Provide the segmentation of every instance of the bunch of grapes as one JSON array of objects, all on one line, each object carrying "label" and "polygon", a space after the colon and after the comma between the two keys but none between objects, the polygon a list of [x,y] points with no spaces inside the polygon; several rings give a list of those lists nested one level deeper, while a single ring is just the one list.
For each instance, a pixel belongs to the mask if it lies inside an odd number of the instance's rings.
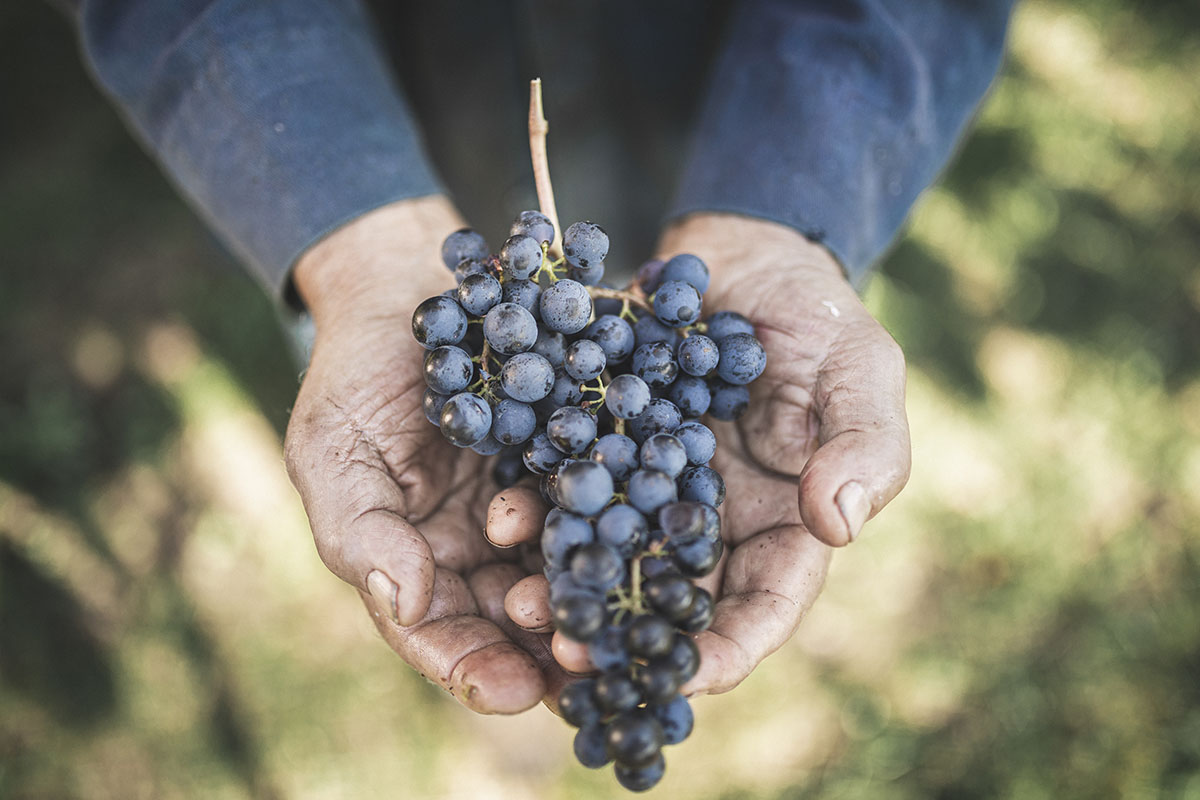
[{"label": "bunch of grapes", "polygon": [[701,322],[702,297],[710,281],[706,264],[689,254],[643,264],[630,288],[619,291],[601,284],[610,240],[600,226],[580,221],[565,230],[561,258],[550,252],[556,229],[540,211],[521,213],[498,254],[491,254],[483,237],[468,228],[448,236],[441,252],[459,287],[420,303],[412,319],[413,336],[426,348],[424,412],[452,444],[497,457],[493,474],[504,487],[531,473],[541,476],[541,493],[551,506],[540,539],[555,626],[562,634],[585,645],[599,675],[567,685],[558,702],[563,717],[578,729],[574,750],[580,762],[595,769],[614,761],[617,780],[629,790],[646,790],[659,781],[665,769],[662,746],[684,741],[694,725],[691,707],[679,689],[699,668],[699,652],[691,636],[712,623],[713,596],[692,582],[714,570],[723,550],[718,512],[725,495],[724,481],[709,465],[717,440],[701,417],[734,420],[749,406],[748,384],[762,373],[767,358],[750,322],[735,312],[720,312]]}]

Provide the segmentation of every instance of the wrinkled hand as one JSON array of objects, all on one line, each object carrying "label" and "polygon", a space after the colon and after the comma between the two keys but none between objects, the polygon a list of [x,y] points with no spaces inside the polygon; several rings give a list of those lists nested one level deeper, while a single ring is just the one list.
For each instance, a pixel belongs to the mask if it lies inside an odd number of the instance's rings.
[{"label": "wrinkled hand", "polygon": [[[712,282],[704,300],[706,315],[719,310],[736,310],[752,320],[767,353],[767,370],[752,386],[751,410],[737,423],[711,422],[719,443],[713,465],[727,481],[727,498],[721,510],[726,551],[716,571],[701,582],[717,599],[713,626],[696,638],[702,655],[700,672],[682,689],[686,694],[719,693],[735,687],[766,657],[791,637],[822,587],[832,547],[853,541],[865,522],[897,494],[907,480],[910,464],[909,436],[904,406],[905,366],[899,347],[868,313],[828,252],[782,225],[730,215],[700,214],[687,218],[665,234],[660,251],[664,257],[685,251],[701,256],[711,269]],[[533,576],[513,590],[524,602],[510,602],[511,610],[539,608],[529,619],[515,612],[514,620],[531,629],[546,607],[527,599],[546,583]],[[555,636],[554,652],[565,668],[577,672],[589,669],[585,648]]]},{"label": "wrinkled hand", "polygon": [[[296,266],[295,285],[315,318],[316,338],[312,359],[294,407],[285,442],[287,468],[307,510],[319,555],[334,573],[358,589],[384,638],[404,660],[477,712],[514,713],[538,704],[558,675],[546,637],[517,628],[504,612],[504,597],[513,583],[527,575],[513,551],[494,547],[484,538],[488,502],[496,491],[487,461],[472,452],[451,447],[423,415],[423,351],[411,335],[411,314],[417,303],[455,285],[452,277],[438,262],[441,240],[463,224],[445,199],[435,197],[397,203],[356,219],[311,248]],[[506,526],[530,527],[519,502],[508,506],[489,521],[497,540],[504,540]]]}]

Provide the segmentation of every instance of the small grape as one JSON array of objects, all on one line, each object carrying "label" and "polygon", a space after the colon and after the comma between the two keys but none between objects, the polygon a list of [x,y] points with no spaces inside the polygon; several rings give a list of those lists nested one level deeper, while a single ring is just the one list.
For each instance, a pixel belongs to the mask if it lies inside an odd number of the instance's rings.
[{"label": "small grape", "polygon": [[637,270],[633,283],[647,296],[652,295],[661,283],[663,270],[666,262],[658,259],[653,259],[643,263]]},{"label": "small grape", "polygon": [[551,243],[555,237],[555,232],[553,224],[547,216],[536,210],[525,210],[520,213],[510,228],[510,234],[523,234],[531,237],[538,243]]},{"label": "small grape", "polygon": [[578,267],[568,264],[567,277],[586,286],[593,286],[597,285],[602,281],[605,274],[605,266],[603,262],[598,262],[585,267]]},{"label": "small grape", "polygon": [[[631,355],[635,347],[635,334],[629,323],[612,313],[600,316],[584,330],[584,336],[598,344],[604,351],[607,363],[614,365],[624,361]],[[600,315],[599,301],[596,301],[596,313]]]},{"label": "small grape", "polygon": [[677,351],[677,358],[680,368],[689,375],[700,377],[706,377],[717,369],[720,353],[716,342],[709,337],[702,334],[693,333],[685,338],[679,345]]},{"label": "small grape", "polygon": [[643,764],[653,759],[663,745],[663,733],[661,725],[647,709],[635,708],[619,714],[608,726],[607,732],[608,752],[616,761],[625,764]]},{"label": "small grape", "polygon": [[711,379],[710,388],[712,395],[712,400],[709,407],[709,415],[721,421],[732,421],[741,417],[748,408],[750,401],[749,391],[745,385],[732,385],[720,379]]},{"label": "small grape", "polygon": [[704,424],[695,420],[689,420],[678,426],[672,433],[683,443],[686,452],[689,464],[695,466],[707,464],[715,454],[716,444],[716,438],[712,431]]},{"label": "small grape", "polygon": [[698,633],[708,628],[712,621],[714,609],[712,597],[710,593],[703,589],[698,588],[692,606],[684,617],[674,622],[683,630],[690,633]]},{"label": "small grape", "polygon": [[660,751],[656,756],[646,763],[633,764],[617,763],[614,768],[614,774],[619,784],[628,791],[640,792],[649,790],[660,782],[665,773],[665,760]]},{"label": "small grape", "polygon": [[684,374],[678,377],[668,390],[668,396],[672,402],[676,404],[683,416],[690,418],[700,417],[707,412],[711,404],[711,394],[707,382],[702,378]]},{"label": "small grape", "polygon": [[727,336],[738,333],[754,334],[754,325],[742,314],[732,311],[720,311],[713,315],[706,321],[707,327],[707,334],[713,341],[718,342]]},{"label": "small grape", "polygon": [[556,448],[545,433],[541,432],[536,434],[526,445],[523,451],[523,462],[530,471],[536,474],[544,474],[552,469],[565,457],[564,453]]},{"label": "small grape", "polygon": [[555,411],[548,420],[546,430],[551,442],[559,449],[568,454],[577,454],[583,452],[596,437],[596,420],[594,416],[581,408],[570,406],[565,406]]},{"label": "small grape", "polygon": [[[684,683],[697,673],[700,662],[700,652],[694,640],[687,634],[676,632],[670,651],[659,659],[670,664],[677,672]],[[675,622],[677,617],[672,617],[670,621]]]},{"label": "small grape", "polygon": [[621,583],[625,576],[625,567],[622,558],[616,551],[604,544],[597,542],[580,546],[570,558],[570,572],[576,583],[583,587],[606,592]]},{"label": "small grape", "polygon": [[604,510],[597,520],[595,526],[597,540],[614,549],[626,558],[632,557],[645,540],[649,533],[645,517],[640,511],[626,504],[616,504]]},{"label": "small grape", "polygon": [[700,258],[694,255],[685,253],[677,255],[667,261],[662,269],[661,281],[680,281],[691,284],[701,295],[708,289],[710,277],[708,267]]},{"label": "small grape", "polygon": [[440,426],[444,436],[452,443],[460,447],[468,447],[482,440],[489,432],[492,421],[491,409],[487,402],[475,395],[467,393],[460,393],[453,396],[443,405],[440,416]]},{"label": "small grape", "polygon": [[621,434],[611,433],[600,437],[592,448],[589,457],[607,468],[613,476],[614,481],[626,481],[639,466],[638,445],[631,439]]},{"label": "small grape", "polygon": [[670,650],[673,643],[674,628],[666,619],[654,614],[642,614],[634,619],[627,632],[627,644],[633,655],[648,659],[666,655]]},{"label": "small grape", "polygon": [[633,353],[632,364],[634,374],[643,379],[651,389],[661,389],[671,384],[678,374],[678,367],[671,347],[666,342],[652,342],[638,347]]},{"label": "small grape", "polygon": [[640,447],[640,460],[642,468],[662,472],[673,478],[677,477],[683,470],[687,464],[687,454],[682,442],[672,434],[658,433],[647,438]]},{"label": "small grape", "polygon": [[546,359],[557,370],[564,365],[566,350],[566,341],[562,334],[539,328],[538,336],[532,350]]},{"label": "small grape", "polygon": [[661,507],[658,511],[659,526],[669,539],[676,544],[704,537],[706,520],[702,504],[696,502],[682,501],[667,504]]},{"label": "small grape", "polygon": [[467,316],[460,305],[453,299],[445,296],[435,296],[424,301],[415,309],[412,319],[412,329],[414,337],[425,349],[433,349],[440,346],[456,344],[462,340],[467,331]]},{"label": "small grape", "polygon": [[489,433],[476,443],[470,445],[470,449],[480,455],[485,456],[489,456],[496,455],[504,449],[505,445],[497,440]]},{"label": "small grape", "polygon": [[[470,258],[461,260],[453,270],[456,282],[459,286],[470,276],[479,274],[486,275],[490,275],[490,270],[486,261]],[[451,296],[457,297],[456,291]]]},{"label": "small grape", "polygon": [[518,232],[505,241],[499,253],[499,260],[507,280],[527,280],[541,267],[543,258],[542,246],[533,237]]},{"label": "small grape", "polygon": [[684,471],[679,479],[679,490],[680,498],[684,500],[705,503],[715,508],[720,506],[725,498],[726,488],[723,480],[719,473],[706,466],[697,466]]},{"label": "small grape", "polygon": [[428,421],[433,424],[440,427],[441,422],[440,417],[441,411],[444,405],[449,398],[449,395],[439,393],[428,387],[423,394],[422,404],[424,413]]},{"label": "small grape", "polygon": [[681,575],[660,575],[645,582],[642,587],[647,600],[651,607],[670,621],[674,621],[689,610],[694,599],[695,588],[691,581]]},{"label": "small grape", "polygon": [[656,317],[664,324],[676,328],[692,324],[699,318],[702,305],[700,295],[694,286],[677,280],[664,281],[655,293],[653,305]]},{"label": "small grape", "polygon": [[484,318],[483,327],[484,336],[491,347],[500,354],[511,355],[527,351],[536,343],[538,327],[536,321],[527,309],[514,303],[503,302],[490,309]]},{"label": "small grape", "polygon": [[573,463],[563,470],[559,477],[559,494],[562,506],[569,510],[584,516],[591,516],[600,512],[613,496],[613,483],[611,475],[602,465],[586,460]]},{"label": "small grape", "polygon": [[564,361],[564,367],[569,376],[579,381],[589,381],[599,376],[606,366],[606,354],[599,344],[589,339],[581,339],[574,342],[567,348]]},{"label": "small grape", "polygon": [[664,703],[669,701],[676,695],[682,683],[673,667],[664,661],[655,660],[647,664],[638,666],[634,672],[634,681],[637,686],[642,697],[647,704]]},{"label": "small grape", "polygon": [[588,650],[589,658],[595,668],[603,672],[624,669],[631,664],[631,656],[625,645],[625,628],[617,625],[608,625],[588,643]]},{"label": "small grape", "polygon": [[441,252],[442,259],[447,268],[453,270],[463,260],[468,258],[482,260],[487,258],[490,253],[487,243],[483,236],[470,228],[464,228],[450,234],[444,241]]},{"label": "small grape", "polygon": [[631,438],[640,443],[654,434],[659,432],[672,433],[682,422],[682,416],[677,406],[670,401],[662,398],[656,398],[650,402],[642,413],[634,419],[630,427]]},{"label": "small grape", "polygon": [[502,283],[502,302],[514,303],[523,307],[531,313],[536,319],[540,316],[540,307],[541,287],[532,281],[524,280],[507,280]]},{"label": "small grape", "polygon": [[677,695],[666,703],[652,706],[649,709],[662,726],[664,734],[664,744],[670,745],[680,743],[687,739],[694,727],[694,714],[687,698],[681,695]]},{"label": "small grape", "polygon": [[743,333],[735,333],[722,338],[718,343],[720,355],[717,371],[719,376],[728,383],[736,385],[748,384],[762,374],[766,365],[766,354],[761,344],[753,334]]},{"label": "small grape", "polygon": [[466,276],[459,286],[457,292],[457,298],[460,305],[470,314],[477,317],[485,315],[488,311],[502,300],[503,291],[500,282],[488,273],[478,273]]},{"label": "small grape", "polygon": [[591,769],[597,769],[603,767],[611,761],[607,751],[607,740],[606,725],[599,721],[595,721],[581,727],[576,734],[573,743],[573,751],[580,764]]},{"label": "small grape", "polygon": [[500,370],[500,386],[510,398],[525,403],[533,403],[547,396],[553,388],[555,377],[554,369],[548,360],[538,354],[530,352],[524,352],[510,357]]},{"label": "small grape", "polygon": [[569,264],[576,267],[585,267],[603,262],[609,248],[609,238],[603,229],[590,222],[576,222],[567,228],[563,235],[563,255]]},{"label": "small grape", "polygon": [[561,690],[558,701],[559,712],[568,723],[576,727],[582,727],[600,721],[601,713],[593,698],[593,691],[595,684],[594,679],[584,679],[569,684]]},{"label": "small grape", "polygon": [[532,408],[525,403],[506,398],[499,401],[493,409],[492,435],[504,445],[518,445],[528,440],[536,428],[536,415]]},{"label": "small grape", "polygon": [[549,329],[566,334],[573,334],[585,329],[592,314],[592,306],[590,297],[585,286],[571,279],[563,279],[542,291],[540,303],[541,317],[543,322]]},{"label": "small grape", "polygon": [[601,597],[584,594],[566,596],[553,610],[553,619],[556,628],[566,636],[576,641],[585,642],[594,636],[603,625],[606,612],[605,602]]},{"label": "small grape", "polygon": [[424,359],[424,374],[427,385],[435,392],[446,395],[455,394],[465,389],[470,383],[474,370],[474,365],[466,351],[456,346],[447,345],[428,351]]},{"label": "small grape", "polygon": [[677,496],[675,482],[667,475],[658,471],[639,470],[629,478],[627,493],[630,504],[645,514],[653,513],[664,504],[675,501]]},{"label": "small grape", "polygon": [[601,710],[607,713],[620,713],[635,708],[641,700],[637,687],[629,676],[623,671],[611,671],[603,674],[596,680],[594,691],[594,698]]},{"label": "small grape", "polygon": [[651,402],[651,396],[649,388],[642,379],[634,375],[624,374],[615,376],[607,388],[604,404],[614,417],[621,419],[633,419],[638,417],[646,411]]}]

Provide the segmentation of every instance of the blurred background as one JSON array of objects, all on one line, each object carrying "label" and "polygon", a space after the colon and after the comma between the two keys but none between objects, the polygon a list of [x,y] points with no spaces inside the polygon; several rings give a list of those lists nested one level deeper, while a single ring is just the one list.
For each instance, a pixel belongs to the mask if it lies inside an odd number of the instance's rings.
[{"label": "blurred background", "polygon": [[[1200,7],[1193,2],[1039,1],[1020,5],[1011,32],[1009,63],[946,180],[922,198],[909,229],[866,292],[869,304],[908,352],[914,464],[910,485],[856,545],[837,555],[825,593],[797,636],[732,694],[698,700],[695,736],[668,752],[668,774],[655,795],[692,798],[1200,798],[1200,114]],[[403,666],[377,637],[353,592],[322,568],[282,466],[280,442],[298,378],[272,306],[176,197],[87,79],[68,26],[46,3],[0,4],[0,98],[0,665],[0,798],[620,797],[610,771],[591,772],[572,762],[569,730],[542,708],[513,719],[477,718]]]}]

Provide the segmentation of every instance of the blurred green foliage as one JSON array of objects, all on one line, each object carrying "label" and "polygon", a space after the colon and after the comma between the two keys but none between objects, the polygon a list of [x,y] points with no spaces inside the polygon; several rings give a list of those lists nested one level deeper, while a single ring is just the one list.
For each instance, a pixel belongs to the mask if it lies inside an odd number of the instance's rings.
[{"label": "blurred green foliage", "polygon": [[[732,694],[697,701],[697,734],[672,753],[661,796],[728,798],[1200,798],[1200,25],[1195,2],[1038,2],[1019,6],[1006,69],[950,172],[918,205],[911,228],[868,289],[868,301],[908,353],[915,467],[909,488],[835,564],[825,594],[795,639]],[[351,593],[321,568],[280,465],[279,441],[298,380],[271,304],[211,241],[86,80],[65,24],[38,3],[0,6],[0,48],[24,65],[0,74],[9,124],[0,127],[0,340],[0,742],[0,798],[619,796],[610,777],[571,764],[568,730],[541,710],[513,719],[477,719],[400,665],[374,635]]]}]

